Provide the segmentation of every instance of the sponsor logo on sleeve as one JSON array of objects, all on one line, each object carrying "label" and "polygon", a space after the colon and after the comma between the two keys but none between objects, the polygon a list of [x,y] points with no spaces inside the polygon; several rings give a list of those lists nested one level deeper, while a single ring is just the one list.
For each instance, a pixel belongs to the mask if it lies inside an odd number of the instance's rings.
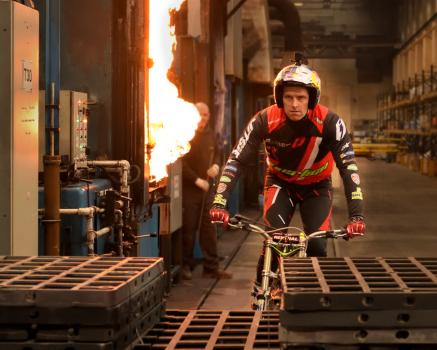
[{"label": "sponsor logo on sleeve", "polygon": [[339,119],[336,124],[336,140],[339,141],[343,139],[343,138],[346,134],[346,128],[345,124],[342,119]]},{"label": "sponsor logo on sleeve", "polygon": [[221,176],[219,182],[226,183],[230,183],[231,181],[231,179],[227,176]]},{"label": "sponsor logo on sleeve", "polygon": [[351,164],[347,166],[347,169],[353,171],[358,171],[358,168],[356,164]]},{"label": "sponsor logo on sleeve", "polygon": [[230,165],[226,165],[224,169],[225,170],[227,170],[233,172],[237,172],[237,168],[234,166]]},{"label": "sponsor logo on sleeve", "polygon": [[230,178],[234,178],[235,177],[235,173],[234,172],[224,171],[223,170],[222,176],[226,176]]},{"label": "sponsor logo on sleeve", "polygon": [[352,194],[351,199],[354,200],[363,200],[363,197],[362,192],[360,187],[357,187],[356,191],[352,192]]},{"label": "sponsor logo on sleeve", "polygon": [[340,158],[344,158],[350,156],[355,156],[355,155],[354,151],[347,151],[349,152],[342,153],[340,154]]},{"label": "sponsor logo on sleeve", "polygon": [[246,145],[251,134],[254,128],[253,126],[255,119],[253,119],[249,124],[241,137],[238,143],[238,144],[232,152],[236,158],[238,158]]},{"label": "sponsor logo on sleeve", "polygon": [[358,185],[360,185],[360,178],[358,174],[357,173],[353,173],[352,175],[351,173],[351,178],[354,183]]},{"label": "sponsor logo on sleeve", "polygon": [[341,149],[341,151],[346,150],[344,149],[349,148],[350,144],[350,142],[346,142],[348,143],[345,143]]},{"label": "sponsor logo on sleeve", "polygon": [[225,192],[227,188],[227,185],[223,183],[220,183],[217,188],[217,193],[220,193],[218,194]]},{"label": "sponsor logo on sleeve", "polygon": [[226,206],[227,201],[222,194],[217,194],[214,198],[213,204],[217,204],[221,205]]}]

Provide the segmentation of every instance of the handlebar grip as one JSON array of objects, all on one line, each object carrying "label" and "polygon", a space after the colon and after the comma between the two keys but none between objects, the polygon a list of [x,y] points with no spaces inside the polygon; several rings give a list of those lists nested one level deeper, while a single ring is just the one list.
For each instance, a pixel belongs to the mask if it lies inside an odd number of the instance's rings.
[{"label": "handlebar grip", "polygon": [[211,221],[212,224],[223,224],[223,221]]}]

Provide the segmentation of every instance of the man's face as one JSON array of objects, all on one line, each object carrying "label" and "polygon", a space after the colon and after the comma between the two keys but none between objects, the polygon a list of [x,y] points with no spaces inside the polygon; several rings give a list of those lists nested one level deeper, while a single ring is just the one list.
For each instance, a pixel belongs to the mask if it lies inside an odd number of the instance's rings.
[{"label": "man's face", "polygon": [[199,112],[201,118],[198,124],[198,130],[203,130],[207,124],[210,118],[210,114],[209,109],[206,105],[202,104],[201,104],[196,105],[196,106]]},{"label": "man's face", "polygon": [[283,98],[284,110],[287,117],[293,121],[299,121],[304,117],[308,110],[309,96],[308,90],[304,87],[290,86],[286,86],[284,89]]}]

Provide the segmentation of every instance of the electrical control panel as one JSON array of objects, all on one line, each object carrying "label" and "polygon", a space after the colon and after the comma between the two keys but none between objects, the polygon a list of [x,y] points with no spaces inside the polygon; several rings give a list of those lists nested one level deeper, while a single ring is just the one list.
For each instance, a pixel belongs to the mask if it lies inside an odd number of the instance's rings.
[{"label": "electrical control panel", "polygon": [[[59,123],[60,127],[59,138],[59,154],[68,157],[70,163],[75,159],[85,160],[86,156],[86,152],[88,145],[88,116],[87,93],[67,90],[61,90],[59,100]],[[40,103],[39,112],[39,131],[40,135],[39,142],[39,149],[40,153],[39,162],[39,171],[43,172],[43,164],[42,160],[45,153],[45,91],[40,91],[39,98]]]},{"label": "electrical control panel", "polygon": [[86,150],[88,146],[87,138],[88,136],[88,119],[87,98],[87,94],[79,92],[71,91],[70,94],[70,108],[71,114],[70,118],[71,124],[71,131],[70,154],[71,160],[78,159],[86,159]]}]

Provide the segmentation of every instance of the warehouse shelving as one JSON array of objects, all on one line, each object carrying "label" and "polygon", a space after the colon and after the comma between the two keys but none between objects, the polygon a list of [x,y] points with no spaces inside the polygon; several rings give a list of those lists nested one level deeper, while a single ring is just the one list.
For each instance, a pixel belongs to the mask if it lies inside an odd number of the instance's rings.
[{"label": "warehouse shelving", "polygon": [[422,70],[420,74],[415,74],[414,77],[398,82],[391,92],[381,96],[378,100],[378,131],[388,136],[395,136],[403,138],[407,146],[407,152],[398,152],[397,159],[398,162],[407,166],[412,170],[420,172],[426,175],[434,176],[437,175],[437,72],[435,67],[432,65],[427,69]]}]

